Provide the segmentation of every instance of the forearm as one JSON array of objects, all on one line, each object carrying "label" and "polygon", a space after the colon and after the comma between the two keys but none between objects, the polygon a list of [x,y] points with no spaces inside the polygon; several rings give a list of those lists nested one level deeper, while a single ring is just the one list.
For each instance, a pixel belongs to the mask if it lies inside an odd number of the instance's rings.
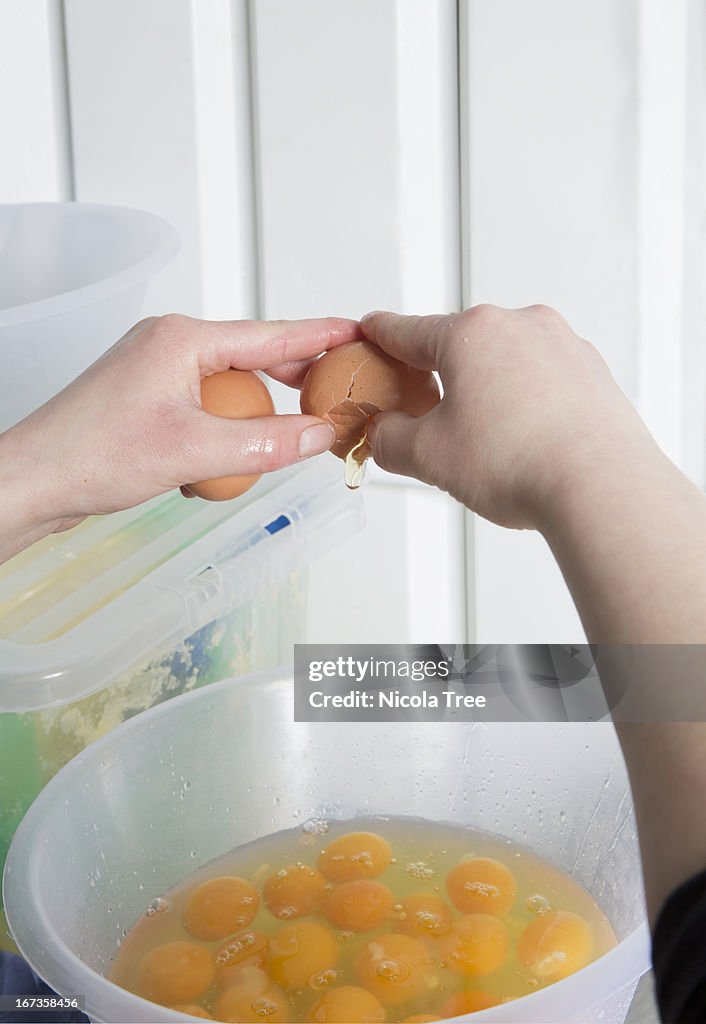
[{"label": "forearm", "polygon": [[[588,476],[572,480],[552,511],[544,532],[573,594],[590,642],[612,645],[706,645],[706,498],[656,450],[647,448],[587,469]],[[666,897],[677,885],[706,867],[706,819],[703,814],[706,785],[706,724],[701,720],[706,699],[706,680],[700,651],[651,647],[636,654],[613,651],[613,660],[623,674],[622,682],[633,692],[632,708],[649,718],[659,708],[664,721],[615,721],[630,776],[641,843],[649,917],[653,925]]]},{"label": "forearm", "polygon": [[560,566],[579,611],[590,642],[604,644],[651,644],[706,643],[706,496],[693,486],[654,445],[638,443],[602,458],[595,456],[568,477],[541,528]]},{"label": "forearm", "polygon": [[706,724],[702,722],[673,722],[615,723],[630,776],[641,848],[649,920],[653,927],[666,898],[681,883],[706,869],[706,821],[703,810],[706,793]]},{"label": "forearm", "polygon": [[0,564],[61,526],[53,513],[53,500],[50,494],[49,481],[43,479],[42,461],[34,449],[30,433],[21,424],[0,435],[0,549]]}]

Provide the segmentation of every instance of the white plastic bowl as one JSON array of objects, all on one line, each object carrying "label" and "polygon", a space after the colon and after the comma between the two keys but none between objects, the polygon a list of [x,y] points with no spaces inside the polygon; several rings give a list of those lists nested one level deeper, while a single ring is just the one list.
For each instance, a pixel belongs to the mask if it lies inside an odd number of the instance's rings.
[{"label": "white plastic bowl", "polygon": [[0,428],[0,432],[17,422],[54,395],[110,347],[139,317],[148,280],[172,259],[178,250],[177,232],[159,217],[134,209],[81,203],[42,203],[34,204],[0,204]]},{"label": "white plastic bowl", "polygon": [[357,815],[402,814],[480,827],[521,841],[569,872],[594,895],[611,920],[620,941],[616,948],[573,976],[515,1002],[472,1015],[472,1020],[524,1024],[623,1024],[637,981],[649,966],[649,948],[636,833],[626,772],[612,726],[604,723],[499,724],[397,723],[293,723],[291,678],[271,673],[215,684],[167,702],[128,721],[76,757],[40,794],[21,824],[10,849],[4,880],[5,909],[16,943],[40,976],[62,995],[85,995],[87,1012],[98,1022],[166,1022],[190,1019],[121,990],[105,978],[123,934],[141,917],[150,901],[202,865],[241,844],[317,817],[348,819]]}]

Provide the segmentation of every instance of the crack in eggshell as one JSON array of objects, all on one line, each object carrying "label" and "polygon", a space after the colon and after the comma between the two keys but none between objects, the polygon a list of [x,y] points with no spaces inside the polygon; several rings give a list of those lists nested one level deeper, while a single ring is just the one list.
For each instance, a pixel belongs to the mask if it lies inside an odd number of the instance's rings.
[{"label": "crack in eggshell", "polygon": [[[373,403],[365,402],[358,403],[347,397],[343,401],[336,403],[325,414],[325,418],[329,420],[337,430],[350,437],[355,433],[356,437],[360,439],[353,447],[357,449],[356,460],[361,463],[371,455],[371,448],[367,441],[367,429],[372,419],[381,412],[380,408]],[[350,443],[340,442],[334,443],[333,450],[338,454],[337,447],[344,458],[351,449]]]},{"label": "crack in eggshell", "polygon": [[313,363],[303,383],[300,404],[301,412],[326,419],[336,429],[336,439],[330,451],[339,458],[362,463],[372,454],[367,435],[371,420],[382,411],[404,410],[413,415],[424,415],[439,401],[438,387],[432,374],[418,370],[396,360],[368,342],[352,342],[329,351]]},{"label": "crack in eggshell", "polygon": [[367,356],[361,363],[356,370],[352,374],[350,383],[346,397],[347,398],[352,400],[352,394],[357,378],[367,364],[371,361],[371,357]]}]

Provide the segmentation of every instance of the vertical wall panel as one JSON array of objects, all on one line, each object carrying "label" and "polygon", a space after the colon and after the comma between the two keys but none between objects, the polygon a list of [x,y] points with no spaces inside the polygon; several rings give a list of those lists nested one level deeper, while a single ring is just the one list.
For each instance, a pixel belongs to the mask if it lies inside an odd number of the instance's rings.
[{"label": "vertical wall panel", "polygon": [[[370,308],[388,308],[413,313],[459,308],[457,77],[456,0],[338,0],[335,4],[312,0],[251,0],[255,53],[255,97],[262,297],[267,318],[333,314],[358,316]],[[310,610],[313,637],[353,641],[421,641],[463,638],[465,601],[463,512],[447,496],[421,486],[392,484],[380,471],[371,473],[367,488],[368,522],[365,533],[312,568]]]},{"label": "vertical wall panel", "polygon": [[463,508],[452,501],[441,501],[431,488],[400,486],[386,482],[367,487],[365,498],[367,522],[365,529],[315,563],[310,570],[308,640],[312,643],[409,643],[456,642],[465,636],[465,603],[463,599],[465,572],[462,546]]},{"label": "vertical wall panel", "polygon": [[150,312],[178,311],[215,318],[255,315],[256,301],[247,19],[245,0],[65,0],[77,199],[138,207],[162,215],[179,229],[183,247],[177,261],[154,282],[146,305]]},{"label": "vertical wall panel", "polygon": [[331,5],[315,0],[255,0],[251,2],[255,31],[256,59],[256,96],[264,307],[267,316],[338,313],[358,316],[369,308],[404,308],[407,313],[457,307],[459,301],[456,76],[456,8],[450,0],[343,0]]},{"label": "vertical wall panel", "polygon": [[556,306],[582,335],[591,339],[604,353],[620,383],[636,396],[637,268],[636,237],[637,189],[637,7],[634,0],[572,0],[535,0],[530,5],[522,0],[460,0],[463,21],[461,77],[468,94],[462,118],[462,151],[466,163],[464,255],[468,257],[464,282],[465,301],[517,306],[541,302]]},{"label": "vertical wall panel", "polygon": [[684,241],[684,284],[682,326],[684,343],[683,360],[682,436],[681,459],[682,468],[702,489],[706,487],[706,187],[706,10],[702,0],[689,0],[686,132]]},{"label": "vertical wall panel", "polygon": [[638,23],[638,156],[639,160],[637,241],[638,263],[638,321],[639,397],[641,411],[655,437],[670,457],[680,463],[683,451],[682,395],[684,383],[684,329],[686,136],[688,61],[688,0],[640,0]]},{"label": "vertical wall panel", "polygon": [[[556,306],[582,335],[594,341],[606,357],[620,383],[636,399],[638,378],[637,340],[637,5],[635,0],[535,0],[530,4],[522,0],[460,0],[461,46],[464,267],[464,304],[488,301],[511,307],[539,302]],[[544,542],[537,535],[506,532],[476,519],[473,546],[474,610],[473,634],[482,642],[568,642],[581,639],[582,631],[569,594]]]},{"label": "vertical wall panel", "polygon": [[69,125],[67,113],[62,14],[61,0],[3,0],[0,4],[0,160],[0,202],[29,202],[65,200],[71,198],[72,187]]}]

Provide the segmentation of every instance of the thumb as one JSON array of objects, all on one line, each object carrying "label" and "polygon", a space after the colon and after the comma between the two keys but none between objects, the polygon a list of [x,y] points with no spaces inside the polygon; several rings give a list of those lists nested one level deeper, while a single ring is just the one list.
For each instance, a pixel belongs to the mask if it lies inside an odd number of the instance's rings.
[{"label": "thumb", "polygon": [[414,477],[425,482],[432,482],[426,470],[429,460],[424,458],[424,449],[423,436],[425,429],[424,418],[418,418],[403,412],[394,411],[378,414],[368,429],[368,438],[375,462],[382,468],[392,473]]},{"label": "thumb", "polygon": [[328,450],[336,439],[333,425],[315,417],[299,415],[279,415],[237,420],[205,414],[199,411],[192,428],[190,437],[189,454],[181,474],[184,480],[191,481],[234,475],[259,474],[275,470]]}]

